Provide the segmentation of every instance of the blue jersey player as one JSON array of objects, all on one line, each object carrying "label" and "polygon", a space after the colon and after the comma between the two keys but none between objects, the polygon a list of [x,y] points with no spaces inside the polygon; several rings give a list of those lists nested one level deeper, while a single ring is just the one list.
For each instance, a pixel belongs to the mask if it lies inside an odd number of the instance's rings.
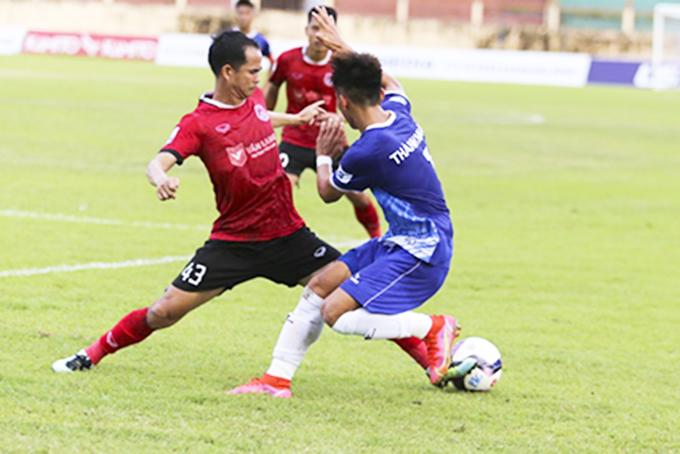
[{"label": "blue jersey player", "polygon": [[236,25],[231,29],[234,31],[240,31],[258,44],[263,56],[268,59],[270,68],[274,63],[274,58],[271,51],[270,46],[264,35],[263,35],[252,28],[252,24],[255,18],[256,12],[255,5],[249,0],[238,0],[235,6],[236,16],[235,14]]},{"label": "blue jersey player", "polygon": [[382,73],[379,61],[371,55],[354,53],[340,37],[332,19],[322,7],[314,13],[322,29],[318,37],[335,52],[332,81],[336,91],[339,109],[351,127],[360,130],[363,135],[342,155],[339,168],[333,173],[332,161],[342,153],[345,141],[342,121],[331,119],[323,123],[317,141],[317,188],[322,199],[328,203],[336,201],[347,192],[371,189],[384,212],[389,228],[386,234],[346,253],[309,282],[300,301],[285,323],[275,347],[271,366],[264,376],[232,390],[230,394],[265,393],[280,397],[290,397],[290,381],[307,349],[318,337],[324,322],[340,333],[359,335],[367,339],[394,339],[422,365],[426,367],[432,385],[442,386],[451,378],[449,369],[452,346],[460,328],[453,317],[446,315],[431,316],[411,311],[423,304],[440,289],[449,270],[453,252],[453,229],[450,216],[422,129],[411,117],[411,104],[397,81]]}]

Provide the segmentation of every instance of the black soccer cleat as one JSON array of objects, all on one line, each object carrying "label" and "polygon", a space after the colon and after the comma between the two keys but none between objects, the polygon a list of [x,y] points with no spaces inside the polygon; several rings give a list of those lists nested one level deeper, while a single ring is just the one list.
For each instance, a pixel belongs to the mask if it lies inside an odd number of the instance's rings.
[{"label": "black soccer cleat", "polygon": [[55,361],[51,366],[53,371],[59,373],[71,373],[79,371],[90,370],[94,365],[88,356],[84,349],[74,355],[66,358]]}]

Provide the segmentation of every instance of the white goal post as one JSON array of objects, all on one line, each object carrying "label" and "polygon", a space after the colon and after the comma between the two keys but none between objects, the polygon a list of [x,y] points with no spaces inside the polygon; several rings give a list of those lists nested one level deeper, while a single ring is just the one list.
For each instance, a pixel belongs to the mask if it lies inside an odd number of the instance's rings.
[{"label": "white goal post", "polygon": [[652,63],[651,68],[652,87],[657,89],[680,88],[680,3],[660,3],[654,6]]}]

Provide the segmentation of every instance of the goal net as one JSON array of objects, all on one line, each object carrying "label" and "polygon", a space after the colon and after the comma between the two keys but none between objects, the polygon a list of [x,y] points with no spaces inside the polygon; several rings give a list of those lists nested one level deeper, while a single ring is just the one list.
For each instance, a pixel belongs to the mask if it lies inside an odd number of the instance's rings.
[{"label": "goal net", "polygon": [[680,3],[658,3],[654,9],[653,40],[653,47],[651,75],[652,88],[659,89],[680,88]]}]

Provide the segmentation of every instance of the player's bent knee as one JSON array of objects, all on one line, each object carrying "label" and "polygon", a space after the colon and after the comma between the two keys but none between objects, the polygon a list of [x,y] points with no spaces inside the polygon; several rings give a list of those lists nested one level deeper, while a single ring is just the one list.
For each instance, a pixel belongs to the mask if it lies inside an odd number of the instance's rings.
[{"label": "player's bent knee", "polygon": [[318,295],[322,298],[327,297],[330,292],[324,289],[323,279],[320,273],[314,276],[310,279],[307,285],[314,293]]},{"label": "player's bent knee", "polygon": [[331,301],[327,301],[322,305],[321,309],[321,313],[325,323],[332,327],[333,327],[339,318],[345,313],[349,312],[348,308],[347,308],[340,304],[335,304]]},{"label": "player's bent knee", "polygon": [[331,327],[335,324],[337,320],[342,314],[334,308],[333,308],[331,304],[324,303],[321,308],[321,313],[325,323]]},{"label": "player's bent knee", "polygon": [[349,278],[351,274],[346,264],[340,261],[336,261],[324,267],[323,271],[313,276],[309,281],[307,285],[313,292],[322,298],[325,298],[338,288],[342,282]]}]

